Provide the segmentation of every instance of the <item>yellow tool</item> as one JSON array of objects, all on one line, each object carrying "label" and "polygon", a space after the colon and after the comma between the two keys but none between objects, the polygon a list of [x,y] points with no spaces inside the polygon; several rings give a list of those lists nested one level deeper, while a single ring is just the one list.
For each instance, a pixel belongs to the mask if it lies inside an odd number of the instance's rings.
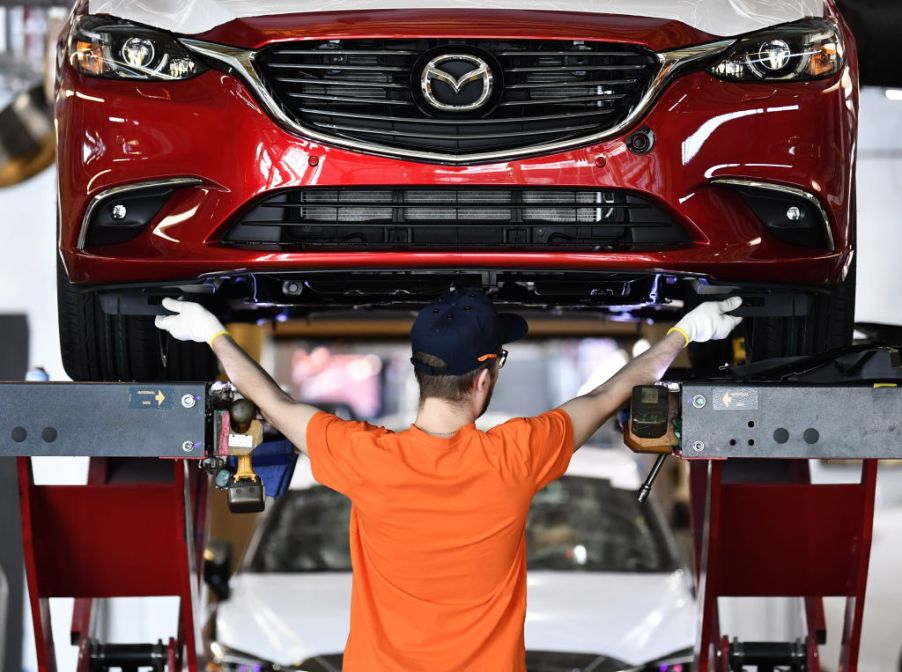
[{"label": "yellow tool", "polygon": [[263,427],[261,421],[256,418],[257,412],[256,406],[248,400],[242,399],[232,403],[230,410],[230,419],[232,431],[228,438],[229,453],[237,458],[237,468],[228,487],[229,506],[231,511],[237,513],[254,513],[263,511],[265,507],[263,486],[258,475],[253,471],[252,458],[252,451],[263,442]]}]

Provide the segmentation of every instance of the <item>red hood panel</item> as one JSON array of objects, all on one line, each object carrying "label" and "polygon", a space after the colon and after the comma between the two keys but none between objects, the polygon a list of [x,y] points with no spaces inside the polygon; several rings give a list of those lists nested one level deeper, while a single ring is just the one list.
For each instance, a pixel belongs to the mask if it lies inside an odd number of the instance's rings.
[{"label": "red hood panel", "polygon": [[252,49],[257,49],[274,42],[309,39],[389,38],[481,38],[597,40],[637,44],[659,51],[712,41],[719,38],[678,21],[644,17],[573,12],[480,10],[451,10],[418,9],[414,10],[380,10],[288,14],[234,20],[200,35],[198,39]]}]

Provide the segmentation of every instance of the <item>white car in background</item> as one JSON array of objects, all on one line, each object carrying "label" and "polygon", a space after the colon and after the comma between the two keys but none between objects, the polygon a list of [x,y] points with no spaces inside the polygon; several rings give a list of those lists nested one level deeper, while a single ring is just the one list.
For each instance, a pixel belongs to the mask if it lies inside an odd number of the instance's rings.
[{"label": "white car in background", "polygon": [[[527,525],[528,557],[528,609],[525,634],[528,672],[690,672],[697,610],[689,572],[679,562],[670,531],[654,505],[639,505],[635,496],[641,483],[636,464],[627,450],[584,447],[576,454],[566,475],[535,496]],[[235,672],[339,672],[349,626],[351,589],[350,550],[348,537],[349,499],[314,482],[307,460],[301,458],[287,496],[271,505],[236,575],[230,581],[229,596],[216,607],[209,631],[213,662],[207,669]],[[497,418],[484,418],[490,427]]]}]

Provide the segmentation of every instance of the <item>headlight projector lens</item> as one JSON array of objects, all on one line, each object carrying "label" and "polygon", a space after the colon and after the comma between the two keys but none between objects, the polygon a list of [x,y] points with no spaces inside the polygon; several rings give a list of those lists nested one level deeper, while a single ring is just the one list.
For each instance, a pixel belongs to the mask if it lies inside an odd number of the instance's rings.
[{"label": "headlight projector lens", "polygon": [[792,55],[792,50],[788,44],[782,40],[773,40],[762,45],[758,52],[755,60],[755,64],[764,70],[772,73],[776,73],[784,70],[789,63]]},{"label": "headlight projector lens", "polygon": [[153,43],[147,39],[137,37],[133,37],[125,41],[122,48],[122,57],[125,62],[135,67],[146,67],[154,62],[155,55],[155,49]]}]

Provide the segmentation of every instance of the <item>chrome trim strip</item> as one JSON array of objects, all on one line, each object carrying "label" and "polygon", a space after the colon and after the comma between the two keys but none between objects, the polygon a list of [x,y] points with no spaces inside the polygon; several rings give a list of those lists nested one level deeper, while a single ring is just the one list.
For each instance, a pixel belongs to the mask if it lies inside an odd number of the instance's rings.
[{"label": "chrome trim strip", "polygon": [[81,224],[76,250],[84,250],[90,220],[99,205],[110,198],[126,193],[148,189],[171,186],[175,188],[200,185],[204,182],[200,178],[165,178],[113,187],[101,192],[92,199],[86,209]]},{"label": "chrome trim strip", "polygon": [[820,199],[813,194],[801,189],[780,184],[735,178],[716,178],[711,180],[710,184],[720,186],[758,189],[783,193],[802,198],[810,202],[821,214],[826,230],[830,251],[837,251],[831,227],[831,221],[827,211]]},{"label": "chrome trim strip", "polygon": [[188,49],[198,54],[218,61],[232,68],[256,94],[270,114],[283,125],[306,138],[328,145],[370,154],[442,164],[490,163],[554,153],[573,148],[597,143],[620,134],[643,117],[665,87],[687,66],[697,61],[724,52],[737,41],[730,39],[656,54],[661,66],[646,92],[625,120],[616,126],[600,133],[564,141],[551,142],[503,151],[456,155],[404,149],[373,143],[345,139],[321,133],[296,122],[283,109],[270,92],[254,65],[255,51],[185,38],[179,40]]}]

